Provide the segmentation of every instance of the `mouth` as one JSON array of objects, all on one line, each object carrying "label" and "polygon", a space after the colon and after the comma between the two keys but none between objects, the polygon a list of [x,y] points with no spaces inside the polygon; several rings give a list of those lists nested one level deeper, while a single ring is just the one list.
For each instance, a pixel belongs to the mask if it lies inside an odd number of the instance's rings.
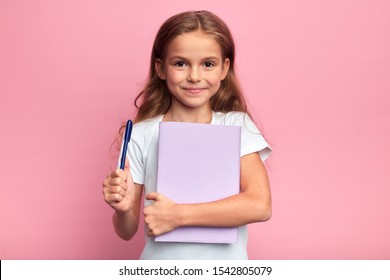
[{"label": "mouth", "polygon": [[191,94],[198,94],[204,91],[206,89],[204,88],[195,88],[189,87],[191,88],[183,88],[185,91]]}]

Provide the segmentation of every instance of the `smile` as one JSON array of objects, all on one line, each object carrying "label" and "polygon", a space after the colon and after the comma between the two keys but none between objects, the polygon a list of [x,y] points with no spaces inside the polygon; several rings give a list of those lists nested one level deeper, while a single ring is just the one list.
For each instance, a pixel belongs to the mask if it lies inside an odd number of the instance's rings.
[{"label": "smile", "polygon": [[205,88],[183,88],[185,91],[191,94],[198,94],[205,90]]}]

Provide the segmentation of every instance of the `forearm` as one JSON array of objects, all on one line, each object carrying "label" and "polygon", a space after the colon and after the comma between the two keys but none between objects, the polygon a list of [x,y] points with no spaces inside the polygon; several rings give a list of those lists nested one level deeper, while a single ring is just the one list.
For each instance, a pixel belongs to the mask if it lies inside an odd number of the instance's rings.
[{"label": "forearm", "polygon": [[255,222],[266,221],[271,217],[271,196],[267,174],[258,154],[254,153],[241,158],[241,168],[240,193],[220,200],[210,202],[190,204],[184,204],[176,203],[168,198],[163,194],[152,192],[147,195],[145,199],[154,201],[155,202],[144,209],[145,222],[149,229],[148,236],[157,236],[170,231],[178,227],[193,226],[220,227],[235,227]]},{"label": "forearm", "polygon": [[178,223],[182,226],[202,226],[225,227],[234,227],[256,222],[267,221],[271,216],[271,200],[266,198],[262,198],[255,194],[246,193],[242,193],[220,200],[211,202],[194,204],[176,204],[177,209]]},{"label": "forearm", "polygon": [[134,214],[133,211],[127,212],[121,212],[115,211],[112,218],[115,231],[116,232],[118,236],[125,240],[129,240],[134,236],[137,231],[138,227],[138,220]]}]

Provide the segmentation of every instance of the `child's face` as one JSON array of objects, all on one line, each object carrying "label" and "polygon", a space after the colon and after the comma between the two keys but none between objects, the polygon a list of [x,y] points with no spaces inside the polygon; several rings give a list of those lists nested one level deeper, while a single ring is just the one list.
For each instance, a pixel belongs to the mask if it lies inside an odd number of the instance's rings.
[{"label": "child's face", "polygon": [[168,88],[173,96],[171,104],[193,108],[210,107],[210,98],[217,93],[221,82],[226,76],[229,68],[230,62],[228,58],[223,60],[220,46],[214,38],[200,31],[185,33],[177,37],[168,45],[167,56],[164,62],[158,59],[156,62],[156,69],[160,78],[166,81]]}]

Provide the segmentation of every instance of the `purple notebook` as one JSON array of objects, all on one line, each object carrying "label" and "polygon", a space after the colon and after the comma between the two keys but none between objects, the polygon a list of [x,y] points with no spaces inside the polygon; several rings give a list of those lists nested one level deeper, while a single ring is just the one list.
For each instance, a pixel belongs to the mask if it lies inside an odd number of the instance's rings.
[{"label": "purple notebook", "polygon": [[[240,175],[240,145],[241,127],[237,126],[217,125],[175,122],[161,122],[159,133],[158,164],[157,191],[164,194],[177,203],[194,203],[214,201],[239,193]],[[237,243],[237,228],[191,227],[182,227],[155,238],[156,242],[185,242],[208,243]]]}]

